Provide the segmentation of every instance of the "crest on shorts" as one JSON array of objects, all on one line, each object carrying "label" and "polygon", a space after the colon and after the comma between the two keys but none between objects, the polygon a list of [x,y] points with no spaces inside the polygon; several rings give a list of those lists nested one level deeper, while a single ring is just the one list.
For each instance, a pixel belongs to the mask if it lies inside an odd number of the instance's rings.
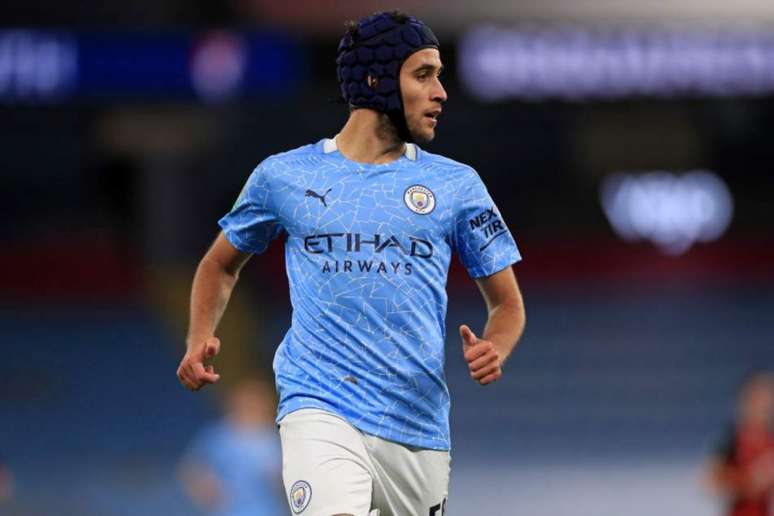
[{"label": "crest on shorts", "polygon": [[415,185],[408,187],[404,194],[404,202],[409,209],[415,213],[423,215],[428,214],[435,208],[435,197],[432,191],[428,188],[422,185]]},{"label": "crest on shorts", "polygon": [[305,510],[310,503],[312,492],[310,484],[305,481],[301,480],[294,483],[290,489],[290,505],[294,513],[298,514]]}]

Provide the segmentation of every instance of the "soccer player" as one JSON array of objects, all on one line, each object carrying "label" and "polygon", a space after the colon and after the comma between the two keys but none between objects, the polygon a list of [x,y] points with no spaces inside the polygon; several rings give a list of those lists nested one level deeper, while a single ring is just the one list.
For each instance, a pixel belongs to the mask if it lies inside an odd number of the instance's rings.
[{"label": "soccer player", "polygon": [[521,258],[513,238],[477,173],[471,167],[420,149],[416,144],[431,142],[447,95],[439,79],[443,68],[437,38],[423,22],[401,13],[377,13],[349,26],[338,47],[337,68],[341,91],[351,113],[338,135],[266,159],[253,171],[230,213],[220,220],[222,231],[200,263],[193,282],[188,347],[177,373],[181,382],[193,391],[220,379],[209,362],[221,345],[214,332],[244,263],[254,254],[262,253],[274,238],[285,235],[285,257],[293,310],[291,327],[275,353],[274,368],[279,397],[278,420],[283,454],[283,480],[292,513],[315,516],[440,516],[445,512],[450,462],[449,395],[444,376],[444,356],[447,273],[452,252],[456,252],[483,294],[488,310],[487,324],[479,337],[466,324],[459,327],[464,356],[474,380],[484,386],[501,378],[503,365],[524,330],[523,303],[511,265]]}]

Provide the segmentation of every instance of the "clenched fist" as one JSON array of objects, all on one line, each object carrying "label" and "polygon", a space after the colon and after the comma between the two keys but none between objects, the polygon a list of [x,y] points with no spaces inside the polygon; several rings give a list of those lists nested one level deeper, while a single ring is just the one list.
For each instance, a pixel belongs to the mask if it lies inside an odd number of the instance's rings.
[{"label": "clenched fist", "polygon": [[205,361],[211,359],[219,352],[220,342],[218,338],[214,337],[210,337],[205,341],[198,345],[190,348],[182,359],[177,371],[177,375],[181,383],[190,390],[197,391],[207,384],[213,384],[219,380],[220,375],[215,373],[213,366],[205,364]]},{"label": "clenched fist", "polygon": [[482,385],[486,385],[496,381],[502,376],[502,361],[492,342],[488,340],[478,339],[471,329],[466,325],[461,325],[459,330],[463,343],[463,347],[464,357],[468,365],[470,372],[472,378]]}]

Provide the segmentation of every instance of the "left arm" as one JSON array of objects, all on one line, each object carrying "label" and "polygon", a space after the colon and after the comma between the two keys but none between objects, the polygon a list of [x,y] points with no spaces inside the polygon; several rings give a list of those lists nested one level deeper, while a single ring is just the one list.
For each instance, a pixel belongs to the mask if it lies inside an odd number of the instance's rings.
[{"label": "left arm", "polygon": [[482,385],[486,385],[495,381],[502,376],[502,366],[513,350],[522,334],[525,326],[525,313],[522,297],[512,268],[510,266],[492,275],[475,279],[487,305],[488,317],[482,338],[478,338],[466,325],[460,326],[460,334],[463,340],[464,355],[470,369],[472,377]]}]

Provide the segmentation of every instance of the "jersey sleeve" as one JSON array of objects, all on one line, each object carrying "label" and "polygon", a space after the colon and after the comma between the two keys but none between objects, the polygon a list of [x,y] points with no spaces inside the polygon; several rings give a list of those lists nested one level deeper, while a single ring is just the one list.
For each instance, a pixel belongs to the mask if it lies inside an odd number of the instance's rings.
[{"label": "jersey sleeve", "polygon": [[477,173],[471,169],[461,186],[458,196],[454,219],[453,246],[472,279],[491,275],[521,260],[521,255],[515,242],[498,209]]},{"label": "jersey sleeve", "polygon": [[219,223],[226,237],[232,245],[243,252],[258,254],[263,253],[267,248],[271,241],[279,236],[283,229],[272,205],[272,191],[269,184],[265,167],[263,163],[252,172],[230,212],[220,219]]}]

